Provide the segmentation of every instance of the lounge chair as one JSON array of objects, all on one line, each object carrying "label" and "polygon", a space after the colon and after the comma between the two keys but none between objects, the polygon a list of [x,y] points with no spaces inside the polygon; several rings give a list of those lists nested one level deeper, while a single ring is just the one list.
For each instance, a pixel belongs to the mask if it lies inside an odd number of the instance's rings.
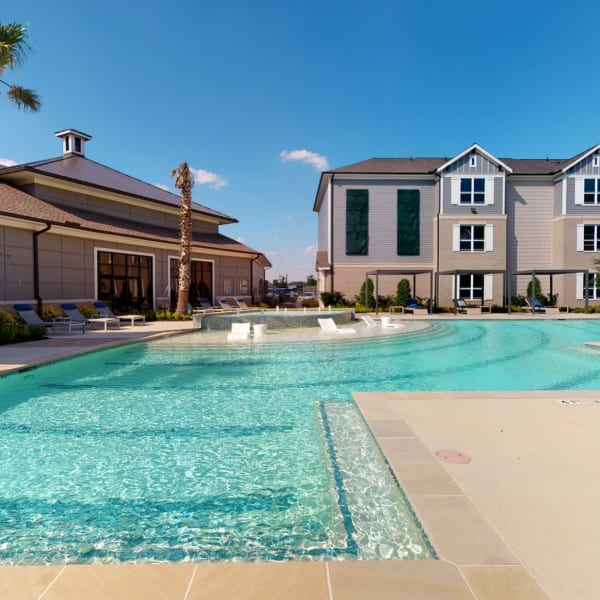
[{"label": "lounge chair", "polygon": [[213,307],[210,302],[207,298],[197,298],[197,301],[200,306],[200,308],[194,310],[199,310],[205,312],[205,313],[212,312],[217,312],[223,309]]},{"label": "lounge chair", "polygon": [[234,300],[237,305],[238,308],[242,310],[253,310],[251,306],[250,308],[245,301],[244,298],[240,297],[234,297]]},{"label": "lounge chair", "polygon": [[322,331],[328,333],[332,333],[349,334],[356,333],[356,330],[352,328],[338,328],[335,322],[332,318],[319,318],[317,319]]},{"label": "lounge chair", "polygon": [[523,310],[532,312],[532,314],[538,312],[548,314],[559,314],[559,309],[555,306],[543,305],[540,300],[531,298],[527,298],[525,299],[527,306],[522,308]]},{"label": "lounge chair", "polygon": [[461,313],[469,315],[472,314],[481,314],[482,312],[480,306],[472,306],[468,304],[464,299],[460,298],[456,299],[453,299],[453,303],[455,311],[455,313]]},{"label": "lounge chair", "polygon": [[230,311],[234,312],[236,309],[230,305],[226,297],[217,297],[216,300],[220,307],[224,310]]},{"label": "lounge chair", "polygon": [[[145,316],[143,315],[136,314],[116,315],[106,303],[102,301],[96,301],[92,303],[96,310],[97,316],[111,319],[115,319],[118,321],[129,321],[132,327],[137,321],[141,325],[145,325]],[[98,317],[94,317],[91,319],[95,319]]]},{"label": "lounge chair", "polygon": [[109,317],[97,316],[90,318],[86,318],[79,310],[75,304],[71,303],[64,303],[59,306],[71,320],[74,325],[83,323],[92,326],[99,325],[103,325],[105,331],[107,330],[109,324],[113,324],[119,327],[119,323],[118,319]]},{"label": "lounge chair", "polygon": [[227,338],[229,341],[233,341],[248,340],[250,336],[250,332],[251,322],[245,323],[232,323],[232,329]]},{"label": "lounge chair", "polygon": [[[380,324],[382,328],[400,328],[404,325],[394,323],[391,321],[391,317],[381,317]],[[361,315],[361,318],[366,324],[369,328],[377,327],[377,322],[369,315]]]},{"label": "lounge chair", "polygon": [[46,327],[48,332],[53,333],[57,333],[62,332],[70,335],[74,327],[76,328],[81,326],[82,333],[85,333],[85,322],[81,325],[72,323],[72,321],[68,318],[56,318],[49,321],[43,321],[35,311],[31,305],[27,304],[16,304],[12,306],[23,320],[24,320],[27,325],[35,326],[40,325]]},{"label": "lounge chair", "polygon": [[414,314],[421,311],[428,311],[427,307],[420,305],[415,298],[409,298],[406,302],[403,308],[403,313],[410,313]]}]

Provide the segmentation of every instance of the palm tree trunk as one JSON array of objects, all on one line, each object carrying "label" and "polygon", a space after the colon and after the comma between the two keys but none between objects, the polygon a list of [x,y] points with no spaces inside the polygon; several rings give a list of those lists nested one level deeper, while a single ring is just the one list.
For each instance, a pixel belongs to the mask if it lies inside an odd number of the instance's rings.
[{"label": "palm tree trunk", "polygon": [[176,177],[175,186],[182,191],[182,199],[180,213],[180,245],[179,266],[178,289],[178,296],[176,312],[180,314],[185,314],[187,310],[189,298],[189,291],[191,279],[191,253],[192,231],[191,192],[194,182],[188,167],[187,163],[183,162],[178,168],[173,171],[171,175]]}]

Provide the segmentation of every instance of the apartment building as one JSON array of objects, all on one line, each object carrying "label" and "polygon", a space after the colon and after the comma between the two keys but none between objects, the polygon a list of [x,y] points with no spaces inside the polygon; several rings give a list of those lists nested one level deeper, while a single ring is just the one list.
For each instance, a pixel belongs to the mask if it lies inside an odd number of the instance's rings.
[{"label": "apartment building", "polygon": [[492,305],[502,305],[515,294],[525,295],[527,285],[534,274],[541,283],[543,294],[555,294],[560,305],[583,306],[586,294],[589,301],[600,300],[595,261],[600,251],[600,144],[567,159],[527,159],[497,158],[476,143],[456,156],[441,158],[374,158],[322,173],[313,208],[318,214],[317,268],[319,291],[341,291],[348,299],[356,296],[367,276],[377,279],[379,295],[394,294],[399,280],[405,277],[411,281],[414,295],[431,298],[440,306],[451,306],[454,297]]},{"label": "apartment building", "polygon": [[[55,133],[62,143],[62,155],[55,158],[0,168],[0,305],[24,302],[37,304],[102,299],[118,310],[126,311],[174,305],[178,288],[179,224],[180,196],[91,160],[85,156],[85,145],[92,137],[73,128]],[[198,296],[212,299],[220,295],[243,296],[254,302],[260,301],[264,293],[265,269],[272,266],[264,254],[222,234],[219,228],[238,220],[197,203],[193,203],[192,279],[189,303],[194,304]]]}]

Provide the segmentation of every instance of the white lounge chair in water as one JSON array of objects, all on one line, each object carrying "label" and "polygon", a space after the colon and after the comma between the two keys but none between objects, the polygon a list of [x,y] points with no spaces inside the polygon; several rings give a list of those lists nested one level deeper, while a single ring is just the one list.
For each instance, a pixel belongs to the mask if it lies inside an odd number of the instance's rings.
[{"label": "white lounge chair in water", "polygon": [[227,338],[229,342],[230,341],[235,341],[248,340],[250,336],[250,327],[251,325],[249,321],[248,323],[232,323],[232,329]]},{"label": "white lounge chair in water", "polygon": [[[391,317],[381,317],[380,324],[382,328],[400,328],[405,325],[393,323],[391,320]],[[369,328],[377,327],[377,322],[369,315],[361,315],[361,318],[366,324]]]},{"label": "white lounge chair in water", "polygon": [[349,334],[356,333],[356,330],[352,328],[338,328],[335,322],[332,318],[319,318],[317,319],[322,331],[329,333],[334,333]]}]

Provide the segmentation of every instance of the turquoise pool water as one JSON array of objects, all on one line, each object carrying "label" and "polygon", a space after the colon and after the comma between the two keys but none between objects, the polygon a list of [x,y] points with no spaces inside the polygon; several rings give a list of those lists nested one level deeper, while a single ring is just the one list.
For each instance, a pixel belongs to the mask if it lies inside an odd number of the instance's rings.
[{"label": "turquoise pool water", "polygon": [[204,332],[90,354],[0,379],[0,451],[4,461],[0,476],[0,562],[4,564],[79,563],[142,561],[385,558],[429,558],[433,551],[392,478],[351,399],[351,391],[442,389],[600,389],[600,353],[584,349],[583,341],[600,340],[600,324],[593,321],[433,321],[426,329],[366,339],[360,335],[333,341],[316,336],[310,342],[221,345],[207,345]]}]

